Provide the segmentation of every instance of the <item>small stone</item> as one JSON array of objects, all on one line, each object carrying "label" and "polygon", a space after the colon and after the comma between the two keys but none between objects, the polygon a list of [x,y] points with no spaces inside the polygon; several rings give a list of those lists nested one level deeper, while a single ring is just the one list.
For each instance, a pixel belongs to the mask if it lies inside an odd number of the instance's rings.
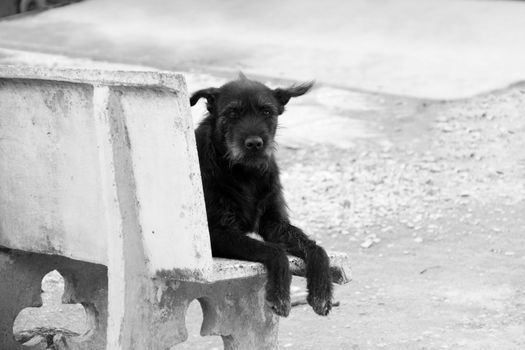
[{"label": "small stone", "polygon": [[374,244],[373,240],[369,239],[366,239],[366,240],[362,242],[360,246],[363,248],[369,248]]},{"label": "small stone", "polygon": [[418,243],[422,243],[423,242],[423,238],[419,237],[416,237],[414,240],[414,242]]}]

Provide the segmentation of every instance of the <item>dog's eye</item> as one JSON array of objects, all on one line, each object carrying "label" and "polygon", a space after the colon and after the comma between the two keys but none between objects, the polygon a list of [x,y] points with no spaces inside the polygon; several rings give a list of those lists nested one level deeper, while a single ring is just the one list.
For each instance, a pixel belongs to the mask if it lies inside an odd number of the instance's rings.
[{"label": "dog's eye", "polygon": [[227,112],[227,116],[230,118],[236,118],[238,116],[238,112],[235,110],[231,110]]},{"label": "dog's eye", "polygon": [[263,109],[262,112],[263,115],[267,117],[273,116],[272,115],[272,111],[268,109]]}]

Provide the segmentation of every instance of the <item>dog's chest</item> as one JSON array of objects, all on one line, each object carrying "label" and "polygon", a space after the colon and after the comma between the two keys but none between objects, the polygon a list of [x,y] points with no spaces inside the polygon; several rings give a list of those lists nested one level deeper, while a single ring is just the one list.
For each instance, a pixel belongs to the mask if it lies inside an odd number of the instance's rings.
[{"label": "dog's chest", "polygon": [[245,230],[257,232],[261,216],[262,216],[271,198],[271,194],[270,187],[263,184],[251,183],[243,183],[238,188],[240,195],[237,199],[240,199],[239,204],[240,218]]}]

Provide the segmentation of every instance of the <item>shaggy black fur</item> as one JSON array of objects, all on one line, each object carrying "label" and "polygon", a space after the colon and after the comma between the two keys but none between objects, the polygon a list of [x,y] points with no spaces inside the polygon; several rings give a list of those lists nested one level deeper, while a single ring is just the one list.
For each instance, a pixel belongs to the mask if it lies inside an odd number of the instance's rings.
[{"label": "shaggy black fur", "polygon": [[[206,99],[209,113],[196,130],[196,135],[213,256],[260,262],[267,266],[268,274],[266,298],[269,305],[277,315],[286,316],[290,313],[290,274],[287,253],[303,258],[306,262],[306,273],[308,292],[308,302],[318,315],[328,315],[332,305],[332,285],[329,272],[329,260],[325,251],[299,229],[290,223],[281,187],[278,168],[274,155],[275,143],[274,139],[277,127],[278,116],[284,112],[284,107],[292,97],[303,95],[312,87],[313,83],[292,86],[286,89],[271,89],[261,83],[248,79],[241,73],[238,80],[232,81],[219,88],[210,88],[197,91],[191,97],[190,102],[193,107],[201,97]],[[247,236],[252,232],[258,233],[265,241],[260,241]]]}]

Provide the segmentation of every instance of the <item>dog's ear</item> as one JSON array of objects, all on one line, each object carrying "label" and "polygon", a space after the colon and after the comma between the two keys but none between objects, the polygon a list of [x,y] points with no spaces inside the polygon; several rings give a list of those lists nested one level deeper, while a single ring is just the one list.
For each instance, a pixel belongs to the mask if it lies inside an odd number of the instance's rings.
[{"label": "dog's ear", "polygon": [[217,96],[218,92],[219,89],[215,88],[209,88],[205,89],[199,90],[194,93],[193,94],[190,99],[190,105],[193,106],[197,103],[200,98],[206,98],[208,105],[209,106],[213,105],[214,102]]},{"label": "dog's ear", "polygon": [[248,80],[248,79],[245,74],[241,71],[239,71],[238,78],[238,80]]},{"label": "dog's ear", "polygon": [[310,82],[302,83],[303,84],[293,85],[284,89],[278,88],[273,91],[274,96],[277,100],[282,106],[286,105],[292,97],[297,97],[303,95],[309,91],[314,84],[314,80]]}]

